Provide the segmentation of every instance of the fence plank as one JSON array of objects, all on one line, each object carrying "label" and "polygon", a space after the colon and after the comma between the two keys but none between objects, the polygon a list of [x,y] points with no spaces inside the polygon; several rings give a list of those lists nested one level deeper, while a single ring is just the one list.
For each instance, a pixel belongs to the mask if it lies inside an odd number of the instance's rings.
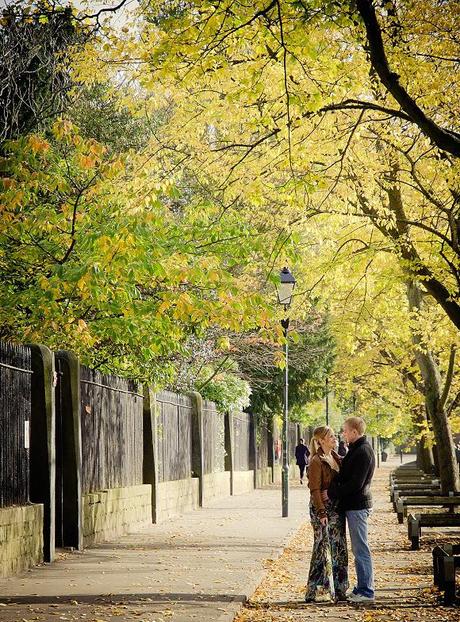
[{"label": "fence plank", "polygon": [[82,472],[82,490],[83,494],[100,490],[137,485],[142,483],[143,433],[143,397],[137,384],[133,381],[114,376],[104,375],[98,372],[81,366],[81,406],[83,467]]},{"label": "fence plank", "polygon": [[214,403],[210,401],[203,400],[203,431],[204,453],[204,473],[208,474],[210,473],[221,472],[225,470],[225,432],[224,415],[218,412]]},{"label": "fence plank", "polygon": [[30,427],[31,409],[31,353],[30,348],[0,341],[0,428],[1,432],[0,443],[0,507],[5,507],[13,505],[25,505],[29,500],[29,451],[25,445],[29,446],[29,438],[26,444],[26,423]]},{"label": "fence plank", "polygon": [[250,470],[250,446],[251,434],[250,429],[251,423],[249,413],[238,412],[233,414],[234,436],[234,469],[237,471],[245,471]]},{"label": "fence plank", "polygon": [[269,466],[269,458],[268,454],[269,448],[269,431],[267,422],[258,422],[257,431],[257,468],[261,470]]},{"label": "fence plank", "polygon": [[157,416],[158,475],[160,482],[191,478],[192,472],[192,433],[191,429],[192,421],[193,403],[190,396],[182,395],[167,391],[163,391],[156,394]]}]

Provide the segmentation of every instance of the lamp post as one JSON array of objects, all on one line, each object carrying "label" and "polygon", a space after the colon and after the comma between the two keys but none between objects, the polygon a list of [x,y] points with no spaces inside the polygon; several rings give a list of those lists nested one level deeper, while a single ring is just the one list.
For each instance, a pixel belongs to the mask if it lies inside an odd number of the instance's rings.
[{"label": "lamp post", "polygon": [[282,432],[282,517],[288,517],[289,458],[288,449],[288,338],[289,320],[287,313],[289,307],[291,303],[293,291],[296,283],[294,277],[286,266],[281,270],[280,277],[280,281],[278,287],[278,303],[284,306],[285,318],[280,322],[283,328],[285,340],[285,373],[284,396],[284,412]]}]

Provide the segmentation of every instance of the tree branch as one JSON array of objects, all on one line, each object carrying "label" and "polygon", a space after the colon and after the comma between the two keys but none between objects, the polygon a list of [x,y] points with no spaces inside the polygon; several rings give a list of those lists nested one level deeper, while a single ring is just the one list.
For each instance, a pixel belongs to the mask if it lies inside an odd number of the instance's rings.
[{"label": "tree branch", "polygon": [[388,91],[400,105],[402,109],[414,123],[420,127],[424,133],[428,137],[441,149],[450,153],[456,157],[460,157],[460,134],[441,127],[426,115],[400,83],[400,76],[390,69],[384,46],[381,29],[378,22],[373,0],[356,0],[356,6],[365,26],[371,65]]},{"label": "tree branch", "polygon": [[201,391],[222,369],[229,358],[230,355],[226,355],[223,360],[216,368],[210,377],[198,387],[198,391]]}]

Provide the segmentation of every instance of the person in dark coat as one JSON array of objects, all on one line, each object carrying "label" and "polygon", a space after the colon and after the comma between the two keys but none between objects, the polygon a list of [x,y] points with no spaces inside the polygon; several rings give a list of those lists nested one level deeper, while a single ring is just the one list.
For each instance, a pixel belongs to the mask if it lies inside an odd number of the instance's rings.
[{"label": "person in dark coat", "polygon": [[304,439],[300,437],[299,442],[295,449],[296,464],[298,465],[300,473],[300,483],[303,484],[303,480],[305,472],[306,467],[308,467],[309,458],[310,452],[308,448],[304,443]]},{"label": "person in dark coat", "polygon": [[349,600],[356,603],[373,602],[375,598],[372,558],[368,543],[368,520],[372,506],[372,498],[370,490],[370,485],[375,469],[375,458],[374,451],[364,435],[365,429],[365,421],[359,417],[350,417],[344,422],[343,435],[349,447],[348,452],[342,460],[339,476],[332,483],[328,490],[328,497],[332,500],[338,500],[339,511],[345,514],[355,562],[357,584],[350,596]]},{"label": "person in dark coat", "polygon": [[337,452],[339,456],[343,457],[347,454],[348,450],[347,446],[344,440],[343,439],[339,441],[338,448]]}]

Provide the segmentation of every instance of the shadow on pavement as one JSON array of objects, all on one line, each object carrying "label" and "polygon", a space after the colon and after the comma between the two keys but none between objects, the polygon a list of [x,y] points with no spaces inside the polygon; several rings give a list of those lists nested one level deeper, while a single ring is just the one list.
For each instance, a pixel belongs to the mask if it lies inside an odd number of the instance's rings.
[{"label": "shadow on pavement", "polygon": [[169,544],[165,542],[146,544],[132,544],[115,543],[111,542],[107,543],[100,543],[85,551],[86,554],[91,551],[106,550],[147,550],[173,550],[188,549],[201,551],[206,550],[230,550],[238,548],[244,548],[244,550],[259,549],[266,549],[269,551],[273,551],[273,545],[265,543],[259,544],[249,543],[240,540],[230,544],[215,543],[217,544],[202,544],[198,542],[190,544],[175,543]]},{"label": "shadow on pavement", "polygon": [[120,604],[147,603],[196,602],[237,602],[244,603],[248,598],[244,595],[185,593],[146,593],[136,594],[118,594],[82,595],[74,594],[41,596],[37,595],[17,596],[1,596],[0,603],[8,604],[64,604],[75,601],[79,604]]}]

